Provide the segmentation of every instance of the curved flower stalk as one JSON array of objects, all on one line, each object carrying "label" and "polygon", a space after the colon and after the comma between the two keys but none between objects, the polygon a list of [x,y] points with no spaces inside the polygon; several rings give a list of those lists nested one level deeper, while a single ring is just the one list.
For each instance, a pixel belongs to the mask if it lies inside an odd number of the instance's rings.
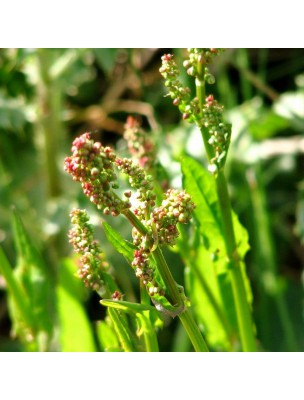
[{"label": "curved flower stalk", "polygon": [[189,48],[188,51],[189,55],[183,64],[189,75],[195,79],[196,91],[196,96],[192,99],[190,89],[183,86],[179,79],[179,71],[172,54],[167,54],[162,57],[162,64],[160,71],[165,80],[165,85],[168,89],[169,93],[174,105],[178,107],[182,114],[183,119],[196,124],[201,131],[209,164],[208,170],[214,177],[221,217],[221,221],[227,256],[227,262],[228,268],[231,272],[231,282],[240,336],[244,351],[255,351],[256,347],[251,314],[247,301],[244,281],[242,276],[232,217],[231,207],[227,184],[224,173],[224,168],[230,143],[231,133],[231,125],[225,122],[223,116],[223,107],[214,99],[213,95],[206,96],[205,84],[213,84],[216,80],[210,73],[208,67],[215,57],[222,52],[222,49]]}]

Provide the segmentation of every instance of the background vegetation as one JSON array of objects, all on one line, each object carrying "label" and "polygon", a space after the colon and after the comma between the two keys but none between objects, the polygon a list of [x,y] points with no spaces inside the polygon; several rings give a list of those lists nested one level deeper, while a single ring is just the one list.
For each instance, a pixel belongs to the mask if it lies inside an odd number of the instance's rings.
[{"label": "background vegetation", "polygon": [[[0,54],[0,219],[1,265],[9,262],[31,295],[31,306],[44,333],[39,340],[39,348],[60,351],[95,351],[105,349],[100,332],[105,312],[96,295],[85,290],[81,282],[74,278],[75,260],[66,235],[70,226],[69,213],[73,206],[89,209],[104,250],[115,270],[115,274],[127,300],[132,301],[138,296],[135,277],[123,259],[106,240],[100,224],[100,217],[84,197],[80,189],[63,171],[63,159],[69,153],[73,137],[90,130],[96,139],[125,151],[122,135],[127,115],[141,115],[143,127],[152,134],[157,144],[160,171],[176,188],[181,185],[179,156],[186,153],[200,160],[204,157],[200,134],[193,126],[181,121],[180,114],[165,95],[166,91],[159,71],[161,54],[173,52],[181,66],[184,49],[1,49]],[[254,298],[253,309],[260,349],[266,351],[300,351],[304,350],[303,323],[303,290],[304,192],[303,164],[304,142],[304,52],[300,49],[230,49],[222,54],[212,69],[217,81],[212,89],[226,110],[226,117],[233,125],[232,142],[228,162],[229,181],[233,207],[249,234],[251,249],[245,258]],[[0,351],[38,350],[27,343],[21,321],[6,291],[6,283],[0,275]],[[161,351],[188,351],[191,347],[177,320],[168,320],[159,335]],[[177,280],[183,283],[185,267],[179,254],[168,252],[167,259]],[[128,235],[123,220],[117,219],[114,224],[122,234]],[[191,87],[192,82],[185,72],[183,79]],[[46,335],[52,339],[49,347]],[[191,295],[197,302],[195,290]],[[222,350],[214,345],[213,350]]]}]

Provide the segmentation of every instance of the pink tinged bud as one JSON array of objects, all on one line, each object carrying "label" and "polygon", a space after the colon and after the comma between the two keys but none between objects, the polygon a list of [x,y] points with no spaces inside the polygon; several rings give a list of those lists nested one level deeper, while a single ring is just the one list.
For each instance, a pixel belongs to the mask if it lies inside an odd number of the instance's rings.
[{"label": "pink tinged bud", "polygon": [[91,169],[91,176],[97,176],[99,174],[99,170],[98,169],[94,167],[94,168]]},{"label": "pink tinged bud", "polygon": [[212,104],[214,100],[214,99],[213,95],[209,95],[206,99],[206,101],[208,104]]},{"label": "pink tinged bud", "polygon": [[194,76],[196,71],[195,72],[195,68],[193,66],[187,69],[187,74],[191,76]]},{"label": "pink tinged bud", "polygon": [[169,54],[166,54],[162,56],[162,60],[165,61],[171,61],[173,59],[173,55]]},{"label": "pink tinged bud", "polygon": [[189,113],[183,113],[182,118],[184,120],[189,119],[190,115]]},{"label": "pink tinged bud", "polygon": [[179,98],[175,98],[173,101],[173,104],[174,106],[178,106],[180,103],[180,99]]},{"label": "pink tinged bud", "polygon": [[175,209],[173,211],[173,216],[175,217],[179,217],[180,213],[179,210]]}]

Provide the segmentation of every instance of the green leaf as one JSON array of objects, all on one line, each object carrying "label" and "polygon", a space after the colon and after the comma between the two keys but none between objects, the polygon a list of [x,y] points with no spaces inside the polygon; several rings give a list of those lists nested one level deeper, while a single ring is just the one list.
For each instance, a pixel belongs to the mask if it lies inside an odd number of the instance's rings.
[{"label": "green leaf", "polygon": [[15,276],[12,268],[8,261],[6,256],[1,247],[0,248],[0,271],[4,278],[6,283],[8,292],[12,298],[12,300],[15,304],[16,309],[18,310],[19,316],[15,316],[14,311],[11,315],[14,319],[21,318],[26,325],[28,329],[32,329],[34,326],[33,316],[31,310],[28,299],[23,289],[20,284],[17,280]]},{"label": "green leaf", "polygon": [[223,257],[225,254],[225,244],[221,224],[221,219],[214,180],[210,174],[198,163],[193,158],[185,157],[182,161],[182,169],[184,180],[184,185],[186,190],[191,196],[196,206],[194,213],[195,217],[199,224],[199,228],[204,240],[204,244],[211,254],[217,254],[218,257]]},{"label": "green leaf", "polygon": [[113,328],[108,321],[108,320],[104,321],[99,321],[97,324],[96,331],[102,350],[106,352],[120,352],[121,350],[117,336]]},{"label": "green leaf", "polygon": [[[221,216],[214,179],[200,164],[191,158],[185,157],[182,161],[182,167],[185,189],[191,195],[196,207],[194,214],[202,239],[202,243],[191,249],[191,257],[186,255],[185,260],[189,268],[188,286],[187,291],[191,294],[191,298],[197,317],[204,326],[207,342],[216,349],[231,349],[233,332],[237,332],[237,322],[231,286],[231,279],[229,265],[227,261],[227,257],[221,222]],[[232,215],[239,257],[243,260],[245,255],[249,248],[247,231],[240,223],[234,212]],[[244,264],[240,263],[245,284],[248,302],[252,302],[252,296],[249,281],[246,275]],[[189,242],[184,244],[180,240],[178,248],[189,247]],[[183,240],[188,240],[186,236]]]},{"label": "green leaf", "polygon": [[17,254],[17,266],[14,271],[15,278],[23,288],[29,303],[33,317],[35,334],[40,337],[45,336],[44,344],[41,343],[46,351],[48,343],[51,339],[53,329],[55,310],[55,303],[54,284],[53,279],[47,266],[32,242],[24,227],[20,217],[15,211],[13,214],[13,228]]},{"label": "green leaf", "polygon": [[113,308],[109,307],[108,308],[108,312],[114,327],[116,333],[119,339],[121,345],[125,352],[132,352],[136,351],[136,349],[134,345],[126,325],[122,323],[122,319],[120,317],[119,311]]},{"label": "green leaf", "polygon": [[149,311],[157,312],[153,306],[136,303],[128,302],[129,301],[112,300],[104,299],[99,302],[104,306],[109,307],[111,307],[125,312],[129,312],[137,314],[137,313],[141,313],[148,310]]},{"label": "green leaf", "polygon": [[[226,253],[221,221],[221,215],[217,197],[214,179],[197,161],[189,157],[184,157],[182,161],[182,169],[184,180],[184,185],[186,190],[191,196],[196,206],[194,213],[195,217],[199,224],[199,228],[204,240],[204,245],[209,251],[211,256],[223,261],[223,263],[217,263],[218,273],[226,271]],[[242,260],[249,249],[248,238],[248,234],[246,230],[240,223],[236,214],[232,211],[232,215],[239,256]]]},{"label": "green leaf", "polygon": [[117,251],[125,257],[128,262],[132,262],[134,255],[135,246],[129,242],[124,239],[123,238],[118,232],[113,229],[110,225],[105,222],[103,222],[103,226],[106,236],[109,241]]},{"label": "green leaf", "polygon": [[96,349],[92,327],[85,310],[83,303],[84,299],[83,284],[75,275],[77,267],[71,260],[65,258],[60,265],[59,278],[59,284],[56,289],[57,305],[59,321],[59,336],[61,351],[66,352],[94,352]]},{"label": "green leaf", "polygon": [[287,119],[280,116],[271,110],[264,110],[259,113],[258,118],[249,122],[248,130],[252,135],[254,139],[258,140],[262,140],[271,137],[275,135],[280,131],[287,129],[290,125],[290,123]]}]

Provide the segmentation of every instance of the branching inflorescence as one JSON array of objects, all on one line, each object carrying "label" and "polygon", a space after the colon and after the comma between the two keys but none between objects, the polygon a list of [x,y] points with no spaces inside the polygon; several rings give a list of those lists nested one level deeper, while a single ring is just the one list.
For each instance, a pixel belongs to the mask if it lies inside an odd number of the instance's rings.
[{"label": "branching inflorescence", "polygon": [[[161,205],[157,206],[152,176],[146,173],[142,165],[150,166],[153,159],[153,147],[150,142],[144,141],[142,133],[137,123],[130,119],[127,127],[129,138],[135,134],[139,139],[139,143],[133,142],[133,154],[139,155],[139,163],[126,158],[118,158],[110,147],[103,147],[100,142],[95,142],[91,139],[90,134],[86,133],[75,139],[72,146],[72,156],[65,159],[65,170],[72,175],[73,179],[81,183],[84,194],[106,215],[118,216],[123,213],[133,225],[132,233],[133,243],[136,247],[131,265],[136,275],[146,287],[150,296],[165,295],[166,291],[165,284],[156,270],[155,262],[151,260],[151,255],[158,245],[174,245],[178,234],[177,223],[186,223],[190,221],[192,212],[195,206],[188,194],[184,191],[170,189],[166,192]],[[82,210],[73,210],[71,214],[72,222],[75,226],[70,232],[70,241],[77,252],[81,254],[82,266],[78,274],[84,279],[86,285],[96,289],[102,285],[98,272],[102,265],[101,252],[97,244],[92,238],[92,232],[86,213]],[[129,190],[124,191],[124,199],[120,198],[116,191],[119,187],[116,170],[127,175],[131,188],[136,192]]]},{"label": "branching inflorescence", "polygon": [[165,86],[168,88],[170,97],[173,99],[173,104],[178,107],[182,114],[184,120],[191,122],[195,122],[202,131],[208,154],[210,172],[215,174],[224,166],[230,142],[231,132],[231,128],[230,124],[225,123],[223,119],[223,107],[214,99],[212,95],[205,96],[205,83],[212,84],[215,82],[215,78],[210,72],[208,66],[221,51],[220,49],[189,49],[189,58],[182,63],[186,69],[188,74],[196,78],[196,87],[202,89],[197,92],[197,96],[191,99],[191,90],[183,85],[179,80],[180,72],[172,54],[163,55],[160,71],[165,79]]},{"label": "branching inflorescence", "polygon": [[93,237],[93,228],[91,224],[89,224],[89,218],[85,210],[73,209],[70,214],[71,220],[73,226],[69,233],[69,240],[73,247],[75,252],[80,255],[80,267],[78,271],[78,275],[84,282],[85,286],[97,291],[100,291],[104,284],[101,274],[102,271],[108,269],[109,266],[105,259],[98,242]]}]

